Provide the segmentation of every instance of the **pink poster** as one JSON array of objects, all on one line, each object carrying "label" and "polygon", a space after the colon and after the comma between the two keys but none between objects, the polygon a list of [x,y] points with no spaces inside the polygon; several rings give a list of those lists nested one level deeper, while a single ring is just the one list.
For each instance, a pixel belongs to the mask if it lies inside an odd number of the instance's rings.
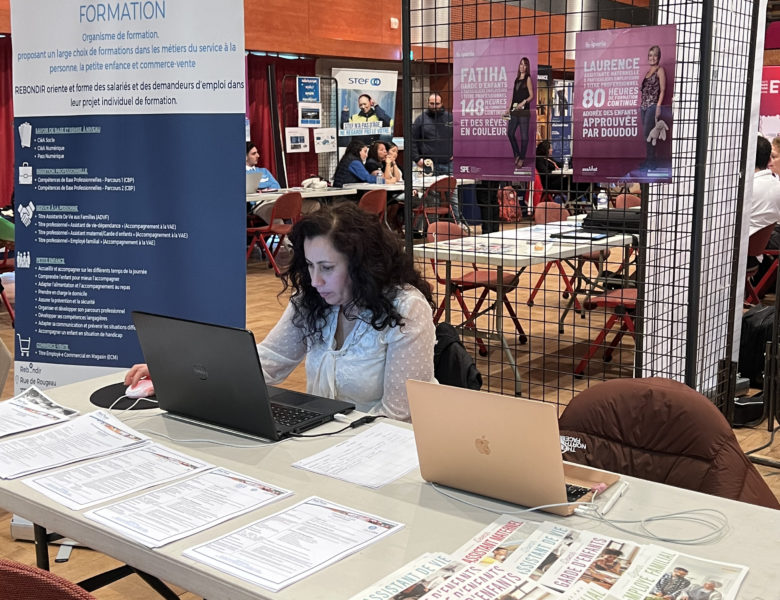
[{"label": "pink poster", "polygon": [[671,103],[676,63],[675,56],[676,30],[674,25],[611,30],[579,32],[576,39],[573,152],[572,164],[574,180],[588,182],[672,182],[672,138],[673,128]]},{"label": "pink poster", "polygon": [[453,65],[453,161],[456,176],[484,180],[532,180],[535,159],[536,105],[538,43],[536,35],[522,37],[458,41],[453,43],[454,60]]},{"label": "pink poster", "polygon": [[759,131],[766,137],[771,140],[780,135],[780,66],[763,66],[761,90],[759,125]]}]

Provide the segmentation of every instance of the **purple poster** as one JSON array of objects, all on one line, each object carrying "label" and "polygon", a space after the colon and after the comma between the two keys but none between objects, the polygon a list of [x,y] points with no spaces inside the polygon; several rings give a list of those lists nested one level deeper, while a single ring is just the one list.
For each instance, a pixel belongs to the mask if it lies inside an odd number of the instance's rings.
[{"label": "purple poster", "polygon": [[596,182],[628,181],[635,182],[671,182],[672,111],[671,106],[675,69],[675,50],[676,30],[674,25],[582,32],[577,33],[576,42],[574,109],[573,177],[575,181]]},{"label": "purple poster", "polygon": [[461,41],[453,42],[454,59],[453,144],[454,171],[457,175],[483,180],[532,180],[535,157],[537,61],[538,42],[535,36]]}]

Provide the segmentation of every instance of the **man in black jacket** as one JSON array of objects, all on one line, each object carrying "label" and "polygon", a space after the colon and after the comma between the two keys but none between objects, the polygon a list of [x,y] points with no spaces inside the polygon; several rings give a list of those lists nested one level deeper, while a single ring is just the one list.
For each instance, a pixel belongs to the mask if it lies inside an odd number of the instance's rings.
[{"label": "man in black jacket", "polygon": [[[412,126],[412,161],[425,171],[425,160],[429,159],[432,163],[434,175],[453,175],[452,163],[453,153],[453,115],[443,107],[442,98],[438,93],[430,93],[428,100],[428,109],[416,118]],[[456,188],[451,199],[454,216],[458,222],[462,221]]]}]

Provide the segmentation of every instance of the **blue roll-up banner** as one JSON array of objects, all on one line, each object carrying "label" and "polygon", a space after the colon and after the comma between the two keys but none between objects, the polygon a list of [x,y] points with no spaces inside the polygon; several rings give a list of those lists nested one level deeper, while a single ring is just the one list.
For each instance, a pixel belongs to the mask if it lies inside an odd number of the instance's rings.
[{"label": "blue roll-up banner", "polygon": [[244,122],[245,118],[243,0],[160,0],[92,3],[81,0],[11,0],[14,53],[15,167],[19,174],[15,189],[16,231],[16,318],[15,387],[18,391],[32,384],[46,389],[122,369],[142,359],[130,312],[142,310],[237,326],[245,326],[245,275]]}]

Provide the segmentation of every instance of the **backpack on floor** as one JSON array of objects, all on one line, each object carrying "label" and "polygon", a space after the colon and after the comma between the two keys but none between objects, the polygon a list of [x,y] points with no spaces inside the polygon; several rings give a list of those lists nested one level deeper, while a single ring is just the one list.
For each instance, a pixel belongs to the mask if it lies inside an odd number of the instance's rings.
[{"label": "backpack on floor", "polygon": [[499,208],[499,217],[501,221],[516,222],[522,219],[523,213],[521,208],[518,203],[517,193],[512,186],[507,185],[500,188],[497,193]]},{"label": "backpack on floor", "polygon": [[436,342],[434,350],[434,376],[439,383],[453,386],[478,390],[482,388],[482,377],[475,364],[473,358],[463,345],[457,331],[451,324],[443,322],[436,325]]},{"label": "backpack on floor", "polygon": [[740,344],[738,362],[738,369],[742,376],[748,378],[752,387],[763,388],[766,347],[767,342],[771,341],[775,315],[775,306],[755,305],[742,315]]}]

